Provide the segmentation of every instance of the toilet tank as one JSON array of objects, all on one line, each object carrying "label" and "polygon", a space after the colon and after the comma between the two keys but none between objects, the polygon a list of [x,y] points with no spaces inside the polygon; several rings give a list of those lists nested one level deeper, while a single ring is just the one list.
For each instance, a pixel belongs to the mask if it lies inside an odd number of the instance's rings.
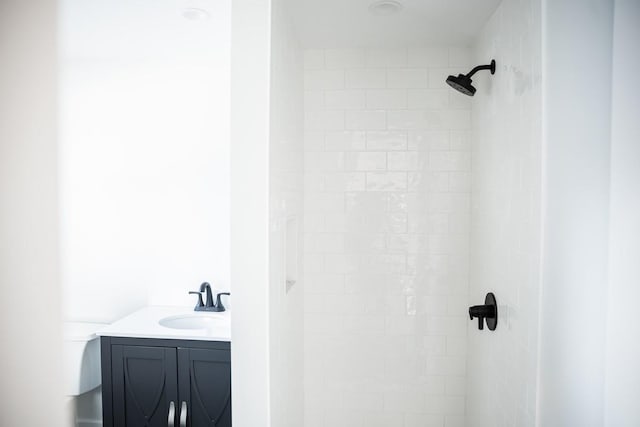
[{"label": "toilet tank", "polygon": [[98,387],[101,383],[100,350],[99,339],[95,333],[107,324],[87,322],[64,322],[64,364],[65,386],[65,395],[70,396],[77,396]]}]

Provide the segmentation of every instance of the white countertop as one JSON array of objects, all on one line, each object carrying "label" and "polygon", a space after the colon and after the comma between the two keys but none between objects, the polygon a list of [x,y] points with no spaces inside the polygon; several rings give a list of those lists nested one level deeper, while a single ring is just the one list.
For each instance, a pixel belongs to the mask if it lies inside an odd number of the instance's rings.
[{"label": "white countertop", "polygon": [[[191,308],[182,307],[150,306],[141,309],[119,320],[96,332],[97,336],[167,339],[196,340],[231,342],[231,316],[229,310],[221,313],[205,312],[196,312]],[[206,329],[176,329],[163,326],[158,321],[168,317],[180,317],[182,316],[202,316],[213,320]]]}]

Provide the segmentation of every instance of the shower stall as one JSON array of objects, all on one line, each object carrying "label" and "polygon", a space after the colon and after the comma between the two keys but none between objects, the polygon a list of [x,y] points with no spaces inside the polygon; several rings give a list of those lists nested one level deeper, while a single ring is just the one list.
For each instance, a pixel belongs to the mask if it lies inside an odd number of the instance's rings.
[{"label": "shower stall", "polygon": [[[535,399],[529,384],[535,384],[536,326],[540,234],[534,231],[541,204],[534,202],[539,191],[540,111],[540,38],[535,19],[526,19],[537,5],[509,10],[509,1],[496,11],[490,10],[475,37],[460,45],[435,44],[429,40],[407,47],[385,47],[310,49],[304,50],[304,338],[305,426],[465,426],[465,413],[479,426],[495,426],[495,413],[508,420],[522,420],[522,425],[534,425]],[[469,318],[468,307],[483,303],[488,292],[493,292],[498,300],[499,330],[480,329]],[[498,65],[484,67],[495,72],[475,75],[479,91],[472,101],[471,75],[446,76],[465,73],[487,57],[498,58]],[[505,27],[512,19],[528,23],[523,27]],[[506,89],[510,83],[518,86],[517,92]],[[521,44],[509,46],[515,38]],[[400,19],[396,14],[384,19]]]},{"label": "shower stall", "polygon": [[[258,9],[254,1],[237,4],[234,32],[232,103],[232,281],[237,288],[234,318],[260,319],[266,324],[262,333],[241,322],[235,325],[237,333],[252,339],[234,341],[237,348],[265,356],[246,360],[238,353],[234,356],[235,394],[244,397],[264,391],[269,399],[253,399],[244,422],[257,423],[257,413],[267,414],[273,427],[412,427],[602,425],[608,411],[603,384],[607,375],[606,322],[591,323],[587,313],[606,311],[609,157],[610,107],[613,13],[612,2],[592,2],[588,5],[527,0],[423,2],[409,1],[273,1],[270,8]],[[250,368],[260,381],[243,386],[243,367]],[[259,197],[249,201],[235,197],[259,186]],[[268,276],[269,290],[266,295],[258,283]],[[248,251],[257,258],[233,261]],[[581,45],[590,47],[590,55],[580,55]],[[586,75],[575,77],[575,70],[588,70]],[[270,141],[256,142],[267,133]]]},{"label": "shower stall", "polygon": [[[352,2],[340,10],[337,4],[309,2],[273,5],[284,31],[273,38],[272,132],[287,132],[272,138],[272,187],[283,191],[280,196],[272,195],[273,204],[290,206],[284,217],[299,217],[301,260],[299,289],[293,288],[284,297],[300,299],[303,352],[301,356],[304,427],[388,427],[534,425],[540,264],[541,42],[539,1],[514,2],[510,0],[479,5],[448,31],[436,24],[431,5],[385,2],[387,12],[378,15],[376,3],[367,9],[368,2]],[[491,291],[497,300],[498,327],[478,330],[478,320],[470,321],[469,307],[483,304]],[[290,347],[273,358],[293,354]],[[280,160],[289,162],[280,176]],[[366,32],[373,26],[379,26],[376,35]],[[272,222],[278,223],[278,213],[272,211]]]}]

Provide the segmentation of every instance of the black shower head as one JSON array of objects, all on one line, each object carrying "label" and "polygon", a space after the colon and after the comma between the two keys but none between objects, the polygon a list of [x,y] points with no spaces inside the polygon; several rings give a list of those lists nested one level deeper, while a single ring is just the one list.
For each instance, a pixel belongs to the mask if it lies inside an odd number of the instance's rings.
[{"label": "black shower head", "polygon": [[463,74],[460,74],[456,77],[451,75],[447,78],[446,83],[453,88],[462,93],[469,96],[474,96],[476,89],[472,84],[472,80]]},{"label": "black shower head", "polygon": [[483,70],[490,70],[493,75],[495,72],[495,62],[493,59],[490,64],[486,65],[478,66],[474,68],[466,75],[460,74],[457,77],[450,74],[446,80],[446,83],[453,88],[462,93],[469,96],[474,96],[476,90],[472,83],[471,77],[478,71]]}]

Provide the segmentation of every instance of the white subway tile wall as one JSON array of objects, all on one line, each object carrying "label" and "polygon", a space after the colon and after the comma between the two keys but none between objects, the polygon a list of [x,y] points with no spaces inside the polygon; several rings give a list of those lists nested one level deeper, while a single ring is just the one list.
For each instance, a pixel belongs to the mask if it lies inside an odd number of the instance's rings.
[{"label": "white subway tile wall", "polygon": [[[488,63],[493,57],[497,63],[496,74],[480,73],[474,79],[477,90],[472,109],[473,120],[472,223],[471,234],[470,295],[472,304],[481,303],[489,290],[495,293],[499,307],[498,329],[489,335],[472,327],[468,333],[470,354],[468,359],[467,410],[468,425],[479,427],[514,426],[534,427],[536,413],[538,334],[540,278],[541,159],[542,145],[541,128],[541,0],[504,0],[479,35],[474,51],[474,65]],[[448,164],[463,164],[466,159],[441,159]],[[468,186],[467,177],[460,177],[459,185]],[[458,63],[463,63],[465,58],[457,58]]]},{"label": "white subway tile wall", "polygon": [[471,155],[471,102],[467,97],[449,89],[444,81],[448,72],[463,73],[471,62],[470,49],[448,48],[415,48],[407,49],[355,49],[309,50],[305,52],[305,209],[304,234],[305,318],[305,427],[455,427],[464,425],[466,370]]}]

